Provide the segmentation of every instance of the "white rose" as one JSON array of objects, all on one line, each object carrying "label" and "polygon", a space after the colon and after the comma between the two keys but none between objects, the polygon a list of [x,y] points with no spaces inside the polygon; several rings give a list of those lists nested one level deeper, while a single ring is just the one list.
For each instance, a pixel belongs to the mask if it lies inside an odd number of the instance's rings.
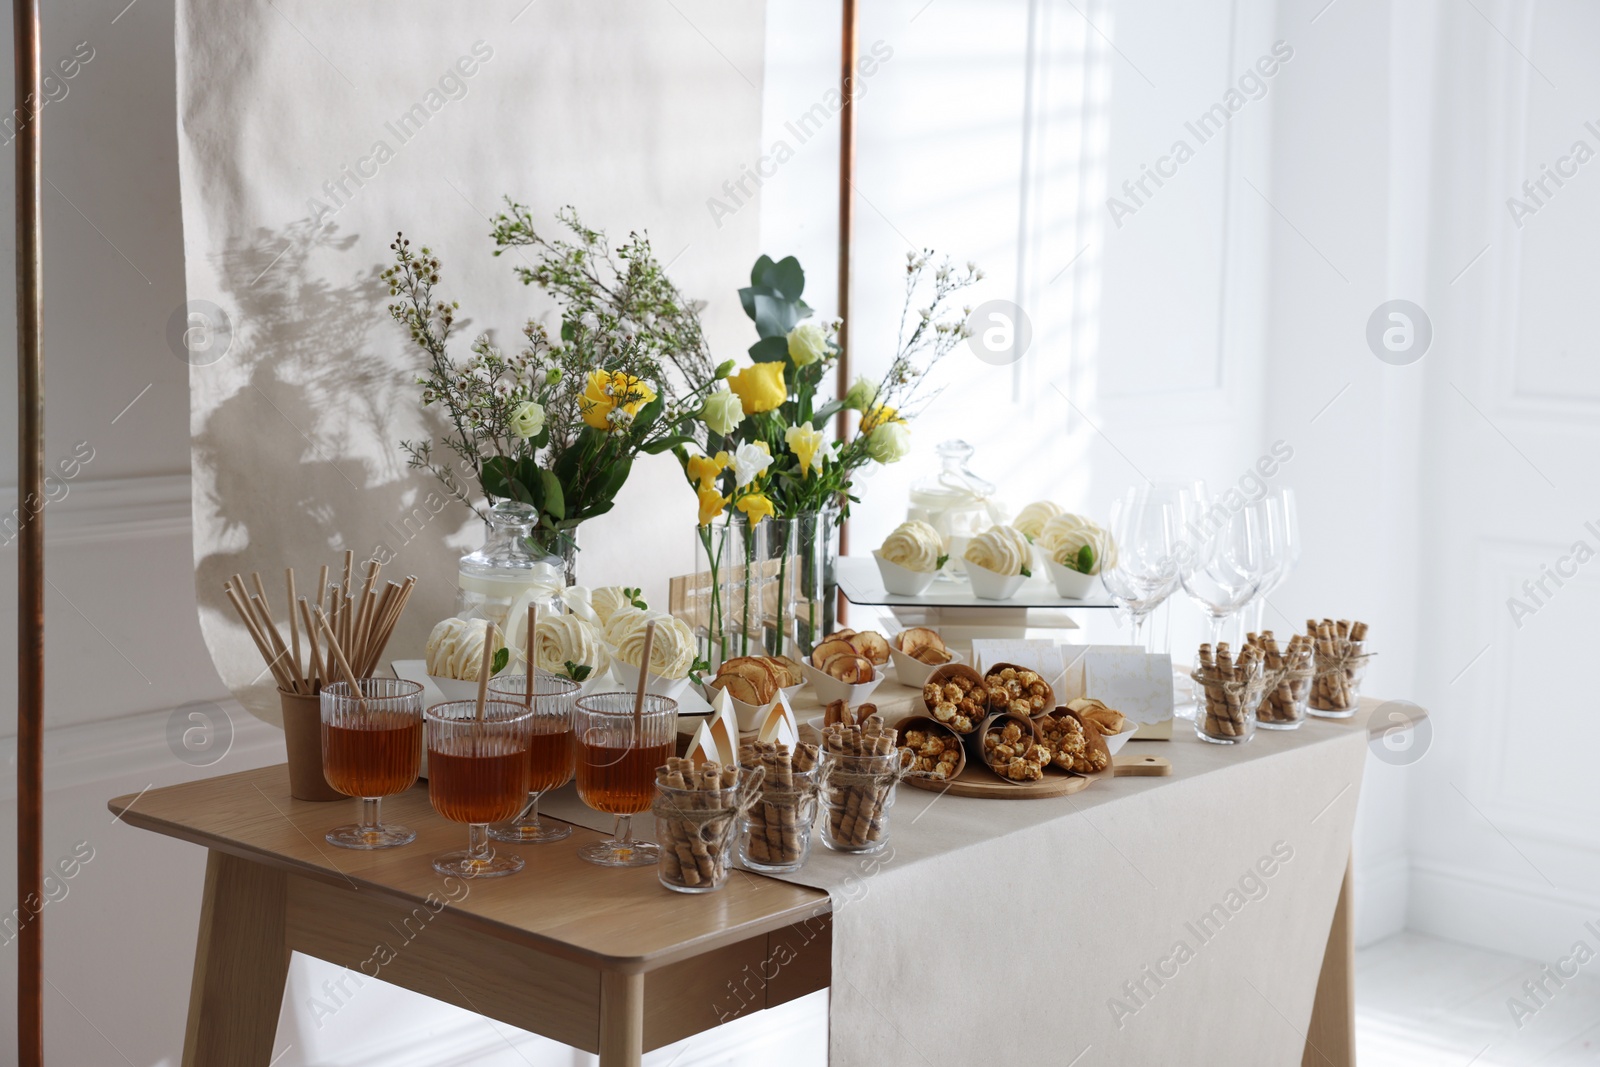
[{"label": "white rose", "polygon": [[862,412],[868,411],[876,401],[878,389],[877,383],[864,377],[858,377],[848,390],[844,400],[845,407]]},{"label": "white rose", "polygon": [[737,395],[725,388],[708,396],[704,403],[700,418],[712,432],[724,436],[731,433],[744,419],[742,403]]},{"label": "white rose", "polygon": [[804,367],[815,363],[827,356],[827,339],[825,331],[816,324],[802,323],[789,332],[787,339],[788,355],[796,367]]},{"label": "white rose", "polygon": [[772,457],[766,448],[754,443],[742,443],[733,454],[733,466],[737,487],[742,488],[748,485],[762,474],[772,464]]},{"label": "white rose", "polygon": [[526,440],[536,437],[544,427],[546,416],[545,411],[541,405],[533,401],[525,401],[512,412],[509,423],[509,429],[514,436]]},{"label": "white rose", "polygon": [[870,456],[879,463],[886,464],[897,462],[908,454],[911,448],[911,437],[909,427],[903,422],[896,421],[879,425],[868,434],[867,449]]}]

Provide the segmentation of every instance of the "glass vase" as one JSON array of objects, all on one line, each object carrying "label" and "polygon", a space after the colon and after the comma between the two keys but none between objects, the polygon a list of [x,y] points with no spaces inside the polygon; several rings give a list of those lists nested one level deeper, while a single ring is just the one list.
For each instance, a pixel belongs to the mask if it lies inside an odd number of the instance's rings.
[{"label": "glass vase", "polygon": [[757,534],[762,543],[761,552],[768,574],[761,598],[762,645],[767,656],[789,655],[789,631],[790,611],[798,581],[798,563],[794,551],[794,536],[797,520],[772,517],[760,524]]},{"label": "glass vase", "polygon": [[729,643],[729,622],[733,597],[729,574],[739,567],[743,553],[738,530],[734,527],[731,516],[696,527],[695,573],[685,606],[689,619],[699,641],[701,657],[714,668],[726,659],[739,654]]},{"label": "glass vase", "polygon": [[809,657],[816,644],[837,628],[837,603],[838,595],[835,568],[838,552],[839,507],[831,504],[818,510],[800,513],[791,520],[792,566],[796,573],[789,583],[792,587],[784,592],[789,605],[785,612],[790,623],[795,646],[800,656]]}]

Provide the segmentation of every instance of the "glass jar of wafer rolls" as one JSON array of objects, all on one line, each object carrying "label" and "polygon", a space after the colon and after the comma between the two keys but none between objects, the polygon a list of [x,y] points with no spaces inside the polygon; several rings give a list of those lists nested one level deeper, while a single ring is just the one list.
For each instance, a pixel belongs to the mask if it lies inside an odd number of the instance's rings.
[{"label": "glass jar of wafer rolls", "polygon": [[854,853],[875,853],[888,846],[889,812],[894,802],[896,787],[912,761],[896,747],[897,732],[875,714],[859,725],[834,724],[825,729],[818,776],[824,816],[822,834],[824,844],[831,850]]},{"label": "glass jar of wafer rolls", "polygon": [[1366,652],[1367,624],[1359,621],[1322,619],[1307,621],[1308,633],[1314,640],[1315,677],[1312,683],[1309,701],[1310,714],[1319,718],[1342,719],[1352,717],[1359,707],[1361,682],[1372,653]]},{"label": "glass jar of wafer rolls", "polygon": [[1313,639],[1305,635],[1293,635],[1286,646],[1281,646],[1271,630],[1247,634],[1247,644],[1260,649],[1264,655],[1265,675],[1264,691],[1256,711],[1257,725],[1263,730],[1296,730],[1304,722],[1315,672],[1313,661]]},{"label": "glass jar of wafer rolls", "polygon": [[1209,643],[1201,645],[1192,678],[1199,685],[1202,701],[1195,718],[1195,732],[1201,740],[1218,744],[1238,744],[1247,742],[1253,737],[1257,723],[1257,711],[1266,687],[1265,652],[1250,644],[1241,649],[1236,660],[1228,643],[1222,642],[1213,650]]},{"label": "glass jar of wafer rolls", "polygon": [[789,873],[800,869],[808,859],[818,802],[817,786],[819,751],[815,744],[800,744],[792,750],[787,744],[746,742],[739,749],[740,768],[749,771],[759,767],[766,771],[760,794],[745,816],[739,848],[740,861],[749,868],[763,873]]},{"label": "glass jar of wafer rolls", "polygon": [[671,757],[657,771],[656,795],[653,806],[659,851],[658,878],[666,888],[683,893],[698,894],[719,890],[727,881],[736,838],[766,774],[762,766],[746,772],[732,766]]}]

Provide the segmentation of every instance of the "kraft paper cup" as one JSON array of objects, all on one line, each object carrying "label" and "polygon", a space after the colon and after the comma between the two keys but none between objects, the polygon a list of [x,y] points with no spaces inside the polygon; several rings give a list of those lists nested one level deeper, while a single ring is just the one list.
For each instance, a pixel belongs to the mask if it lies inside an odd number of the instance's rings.
[{"label": "kraft paper cup", "polygon": [[966,560],[966,570],[974,596],[980,599],[1001,601],[1009,599],[1018,591],[1027,578],[1023,575],[1003,575]]},{"label": "kraft paper cup", "polygon": [[955,739],[958,743],[956,768],[953,773],[943,779],[935,777],[930,772],[910,771],[907,777],[914,777],[930,781],[950,781],[960,776],[968,765],[967,746],[963,737],[948,726],[929,715],[912,715],[903,718],[894,724],[894,728],[901,743],[899,747],[907,747],[903,742],[907,729],[915,729]]},{"label": "kraft paper cup", "polygon": [[1058,594],[1067,599],[1085,599],[1091,595],[1098,583],[1099,575],[1084,574],[1058,563],[1053,559],[1046,559],[1046,566]]},{"label": "kraft paper cup", "polygon": [[925,592],[935,579],[937,572],[922,572],[912,570],[887,560],[875,549],[872,555],[876,561],[886,591],[893,595],[912,596],[919,596]]},{"label": "kraft paper cup", "polygon": [[[996,712],[984,718],[973,733],[965,736],[963,740],[978,762],[1002,781],[1015,786],[1030,785],[1034,782],[1017,781],[1006,776],[988,760],[984,751],[983,739],[991,730],[1004,727],[1007,722],[1017,722],[1031,742],[1036,744],[1040,742],[1040,734],[1036,722],[1031,718],[1010,712]],[[1047,775],[1051,766],[1047,764],[1044,770]]]},{"label": "kraft paper cup", "polygon": [[319,802],[329,802],[350,799],[328,785],[323,773],[323,761],[320,696],[289,693],[280,689],[279,694],[287,748],[291,795],[296,799]]}]

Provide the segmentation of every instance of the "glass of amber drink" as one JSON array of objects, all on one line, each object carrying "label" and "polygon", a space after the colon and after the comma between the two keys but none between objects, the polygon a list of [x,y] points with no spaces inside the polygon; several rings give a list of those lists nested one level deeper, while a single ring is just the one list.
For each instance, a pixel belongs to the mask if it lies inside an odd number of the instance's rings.
[{"label": "glass of amber drink", "polygon": [[364,850],[392,848],[413,842],[416,832],[401,826],[384,826],[381,821],[381,798],[408,790],[416,781],[420,768],[422,737],[422,685],[414,682],[388,678],[370,678],[361,682],[359,695],[345,681],[328,684],[321,689],[321,726],[324,776],[332,789],[362,800],[359,822],[334,828],[325,835],[328,842],[339,847]]},{"label": "glass of amber drink", "polygon": [[523,810],[509,823],[492,828],[488,834],[494,840],[512,843],[546,843],[565,839],[571,835],[573,827],[564,823],[541,823],[538,812],[539,797],[545,792],[563,786],[573,779],[574,767],[574,745],[572,731],[572,717],[579,684],[569,679],[539,671],[534,674],[531,692],[527,674],[490,678],[488,689],[491,699],[528,704],[532,713],[529,753],[529,790]]},{"label": "glass of amber drink", "polygon": [[515,873],[525,865],[521,857],[510,853],[497,854],[489,843],[487,825],[512,819],[527,801],[529,773],[528,758],[532,713],[523,703],[492,699],[484,702],[481,717],[476,701],[445,702],[428,708],[425,716],[429,769],[429,798],[436,811],[446,819],[469,825],[469,848],[440,855],[432,862],[436,872],[467,878],[483,878]]},{"label": "glass of amber drink", "polygon": [[676,751],[677,705],[671,698],[645,693],[642,711],[636,724],[634,712],[635,693],[600,693],[578,698],[575,705],[573,734],[577,743],[576,776],[578,796],[590,809],[616,816],[613,839],[580,848],[579,857],[598,865],[619,867],[650,866],[658,863],[659,849],[653,844],[632,840],[631,816],[650,809],[655,799],[656,771]]}]

